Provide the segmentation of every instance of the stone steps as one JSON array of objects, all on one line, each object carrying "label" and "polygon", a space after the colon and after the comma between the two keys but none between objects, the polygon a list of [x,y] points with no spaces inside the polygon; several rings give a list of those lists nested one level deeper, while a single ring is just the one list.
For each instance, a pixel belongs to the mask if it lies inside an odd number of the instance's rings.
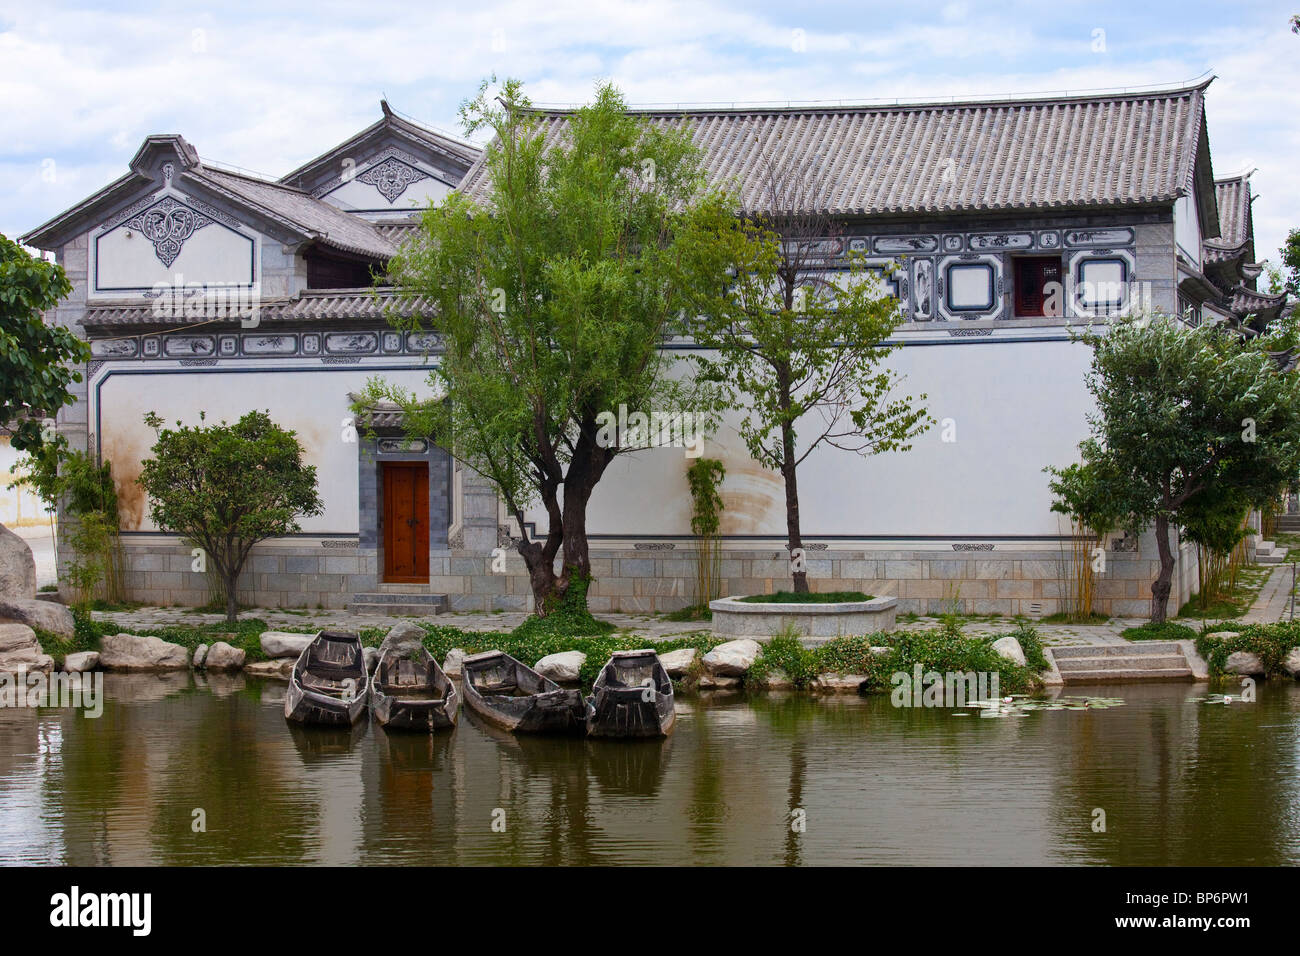
[{"label": "stone steps", "polygon": [[1052,647],[1053,653],[1059,665],[1064,660],[1083,658],[1110,657],[1126,658],[1131,657],[1182,655],[1181,646],[1175,642],[1141,642],[1143,643],[1060,647]]},{"label": "stone steps", "polygon": [[1172,642],[1153,642],[1136,644],[1051,648],[1062,681],[1067,684],[1096,683],[1127,681],[1192,680],[1193,673],[1180,644]]},{"label": "stone steps", "polygon": [[1300,531],[1300,514],[1295,515],[1280,515],[1276,520],[1276,530],[1284,532],[1296,533]]},{"label": "stone steps", "polygon": [[1278,547],[1274,542],[1266,541],[1260,541],[1256,547],[1256,563],[1263,565],[1283,563],[1288,549]]},{"label": "stone steps", "polygon": [[1067,672],[1062,671],[1062,682],[1068,684],[1102,683],[1144,681],[1181,681],[1194,679],[1190,668],[1185,666],[1180,668],[1164,669],[1152,669],[1138,668],[1107,670],[1083,670]]},{"label": "stone steps", "polygon": [[[357,593],[347,605],[349,611],[356,614],[384,616],[410,616],[425,617],[434,616],[447,610],[447,597],[443,594],[433,594],[421,589],[426,586],[418,585],[387,585],[382,591]],[[399,587],[413,590],[395,590]]]}]

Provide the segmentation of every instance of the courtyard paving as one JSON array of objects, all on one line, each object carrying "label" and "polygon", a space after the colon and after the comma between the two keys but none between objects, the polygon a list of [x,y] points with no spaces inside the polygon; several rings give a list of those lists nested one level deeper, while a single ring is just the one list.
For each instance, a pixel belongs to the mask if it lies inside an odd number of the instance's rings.
[{"label": "courtyard paving", "polygon": [[[377,627],[387,628],[402,620],[413,619],[351,613],[345,610],[290,611],[281,609],[253,609],[242,613],[240,618],[260,618],[273,628],[312,629],[335,627],[356,629]],[[1126,643],[1120,635],[1125,628],[1143,623],[1141,618],[1118,618],[1101,625],[1036,624],[1045,645],[1053,646],[1105,645]],[[224,615],[200,613],[184,608],[145,607],[126,611],[97,612],[97,618],[114,622],[127,632],[179,624],[195,625],[222,622]],[[708,631],[707,623],[670,621],[658,616],[642,614],[601,614],[601,618],[613,624],[619,632],[637,635],[652,643]],[[496,613],[446,613],[427,620],[468,631],[508,631],[518,626],[528,616],[523,612]],[[1020,622],[1003,618],[976,618],[964,620],[964,631],[970,635],[997,635],[1013,631]],[[922,630],[939,626],[938,618],[923,617],[899,623],[897,630]]]}]

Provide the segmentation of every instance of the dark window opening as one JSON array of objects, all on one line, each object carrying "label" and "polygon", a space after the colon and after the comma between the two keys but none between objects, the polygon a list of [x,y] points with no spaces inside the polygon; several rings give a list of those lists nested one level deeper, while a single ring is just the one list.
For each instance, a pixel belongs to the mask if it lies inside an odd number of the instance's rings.
[{"label": "dark window opening", "polygon": [[321,255],[317,253],[307,254],[307,288],[312,289],[344,289],[367,288],[373,284],[371,271],[374,266],[370,263],[362,261]]},{"label": "dark window opening", "polygon": [[1062,304],[1064,295],[1062,262],[1059,256],[1036,256],[1013,259],[1015,296],[1014,312],[1017,317],[1060,317],[1063,312]]}]

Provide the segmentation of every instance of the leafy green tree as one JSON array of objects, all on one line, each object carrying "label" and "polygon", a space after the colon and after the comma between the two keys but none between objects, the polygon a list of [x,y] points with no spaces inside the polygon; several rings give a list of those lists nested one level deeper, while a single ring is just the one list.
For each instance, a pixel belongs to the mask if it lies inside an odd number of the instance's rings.
[{"label": "leafy green tree", "polygon": [[59,409],[75,400],[69,390],[70,384],[81,381],[81,374],[69,366],[89,359],[89,348],[68,329],[46,325],[42,313],[55,307],[60,300],[71,292],[71,285],[61,266],[32,256],[11,240],[0,234],[0,426],[8,426],[12,432],[11,443],[17,450],[33,450],[42,443],[41,416],[53,416]]},{"label": "leafy green tree", "polygon": [[1093,437],[1080,444],[1084,465],[1107,479],[1113,502],[1110,513],[1127,515],[1126,527],[1154,527],[1161,569],[1152,585],[1151,620],[1164,622],[1174,566],[1169,527],[1186,522],[1193,508],[1202,513],[1207,502],[1197,496],[1236,494],[1257,505],[1300,474],[1300,376],[1282,372],[1265,350],[1210,325],[1190,330],[1161,316],[1118,320],[1106,330],[1079,336],[1095,350],[1086,384],[1096,401],[1097,412],[1089,417]]},{"label": "leafy green tree", "polygon": [[[422,234],[390,262],[389,275],[401,295],[431,302],[445,351],[429,382],[439,400],[423,400],[384,381],[372,381],[358,403],[358,411],[383,398],[403,407],[408,435],[432,438],[493,483],[523,532],[517,548],[526,565],[539,616],[564,606],[586,615],[585,590],[590,573],[586,510],[592,493],[616,455],[651,444],[647,435],[611,434],[604,424],[624,406],[631,412],[708,412],[708,392],[668,373],[673,357],[660,346],[679,329],[691,287],[718,277],[694,275],[684,250],[726,241],[704,231],[729,200],[706,186],[696,150],[685,135],[633,118],[613,86],[599,86],[593,104],[570,115],[562,141],[549,146],[517,81],[506,81],[499,97],[489,101],[486,84],[461,113],[470,134],[484,128],[496,133],[484,159],[489,186],[483,205],[458,192],[423,214]],[[529,537],[524,509],[537,501],[545,508],[548,524],[540,541]],[[421,330],[423,318],[391,319],[399,329]]]},{"label": "leafy green tree", "polygon": [[299,532],[298,517],[319,515],[324,507],[317,493],[316,468],[302,464],[302,449],[294,432],[277,426],[264,411],[249,411],[234,424],[163,427],[163,420],[151,411],[144,419],[157,435],[152,458],[144,462],[139,480],[150,498],[150,517],[161,530],[177,534],[202,549],[222,586],[228,624],[237,623],[237,581],[253,546],[260,541]]},{"label": "leafy green tree", "polygon": [[894,395],[901,378],[883,365],[896,346],[881,345],[903,319],[896,300],[884,292],[878,274],[865,268],[860,256],[850,256],[847,269],[832,270],[825,247],[837,241],[842,229],[829,217],[815,210],[824,208],[827,189],[820,170],[780,162],[777,145],[765,141],[756,147],[760,157],[755,187],[769,213],[740,219],[727,213],[714,224],[714,232],[730,240],[701,251],[704,259],[723,251],[733,257],[712,267],[733,277],[729,283],[703,286],[694,311],[700,316],[691,331],[696,343],[708,350],[690,353],[704,380],[726,389],[730,404],[748,412],[737,429],[754,460],[782,475],[785,493],[787,537],[794,591],[809,591],[803,549],[797,468],[822,444],[865,456],[912,447],[910,442],[934,422],[911,397]]}]

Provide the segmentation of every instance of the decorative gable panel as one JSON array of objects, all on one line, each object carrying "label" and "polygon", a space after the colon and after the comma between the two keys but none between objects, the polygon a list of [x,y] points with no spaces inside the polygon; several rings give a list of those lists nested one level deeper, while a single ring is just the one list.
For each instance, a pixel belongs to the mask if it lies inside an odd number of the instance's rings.
[{"label": "decorative gable panel", "polygon": [[180,274],[186,283],[251,289],[257,282],[259,237],[239,221],[207,203],[166,188],[135,203],[104,222],[91,236],[91,296],[133,296],[153,291],[158,285],[172,285]]},{"label": "decorative gable panel", "polygon": [[346,211],[378,217],[393,213],[406,215],[429,204],[440,202],[454,186],[441,171],[424,163],[406,151],[391,146],[357,164],[345,159],[340,173],[311,192],[313,196]]}]

